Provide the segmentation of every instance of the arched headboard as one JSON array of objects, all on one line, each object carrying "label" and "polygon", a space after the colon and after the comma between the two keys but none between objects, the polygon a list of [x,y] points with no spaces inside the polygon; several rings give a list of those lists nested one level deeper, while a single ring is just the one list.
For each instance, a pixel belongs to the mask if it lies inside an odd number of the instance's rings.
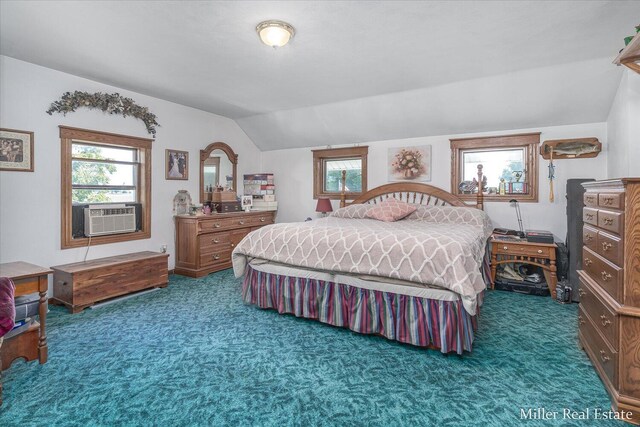
[{"label": "arched headboard", "polygon": [[[394,198],[408,203],[432,206],[448,206],[473,207],[473,205],[468,204],[455,195],[444,190],[427,184],[398,182],[380,186],[368,191],[355,199],[348,204],[376,204],[388,198]],[[475,208],[483,210],[483,193],[480,189],[483,181],[482,165],[478,165],[478,188]],[[342,191],[340,206],[342,207],[346,206],[345,194],[344,190]],[[344,174],[343,172],[343,189],[344,189]]]}]

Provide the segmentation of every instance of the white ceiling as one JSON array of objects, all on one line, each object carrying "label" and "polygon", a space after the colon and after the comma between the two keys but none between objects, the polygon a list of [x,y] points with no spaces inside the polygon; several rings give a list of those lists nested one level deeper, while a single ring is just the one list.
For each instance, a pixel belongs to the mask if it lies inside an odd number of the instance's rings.
[{"label": "white ceiling", "polygon": [[[640,1],[469,2],[333,1],[327,2],[205,1],[96,1],[74,2],[50,1],[1,1],[0,6],[0,54],[234,118],[261,149],[363,142],[402,137],[605,121],[621,72],[610,62],[640,19]],[[288,46],[275,50],[260,43],[253,27],[264,19],[283,19],[296,27],[296,36]]]}]

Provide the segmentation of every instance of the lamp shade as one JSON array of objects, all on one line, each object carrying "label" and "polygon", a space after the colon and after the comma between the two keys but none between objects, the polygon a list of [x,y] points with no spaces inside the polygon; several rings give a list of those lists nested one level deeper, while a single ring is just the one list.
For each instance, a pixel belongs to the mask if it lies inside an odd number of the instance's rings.
[{"label": "lamp shade", "polygon": [[327,213],[328,212],[332,212],[332,206],[330,200],[327,198],[319,198],[317,202],[316,211],[317,212]]}]

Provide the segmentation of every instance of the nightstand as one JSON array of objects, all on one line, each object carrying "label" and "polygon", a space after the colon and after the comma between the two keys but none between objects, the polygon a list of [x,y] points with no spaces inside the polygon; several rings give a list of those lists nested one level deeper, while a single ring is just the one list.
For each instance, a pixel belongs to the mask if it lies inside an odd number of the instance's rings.
[{"label": "nightstand", "polygon": [[557,278],[556,273],[557,269],[556,264],[556,244],[538,243],[534,243],[523,240],[514,241],[496,240],[493,236],[490,241],[491,245],[491,275],[492,289],[494,288],[497,269],[498,264],[514,263],[527,264],[539,266],[543,269],[546,281],[552,298],[556,299],[556,292]]}]

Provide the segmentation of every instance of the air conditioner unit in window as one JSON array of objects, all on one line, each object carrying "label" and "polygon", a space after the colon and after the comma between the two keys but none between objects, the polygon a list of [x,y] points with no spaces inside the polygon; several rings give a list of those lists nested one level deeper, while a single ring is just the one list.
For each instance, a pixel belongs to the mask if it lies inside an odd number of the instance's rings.
[{"label": "air conditioner unit in window", "polygon": [[92,205],[84,209],[84,228],[86,236],[92,236],[132,232],[136,231],[136,221],[135,206],[127,206],[123,205]]}]

